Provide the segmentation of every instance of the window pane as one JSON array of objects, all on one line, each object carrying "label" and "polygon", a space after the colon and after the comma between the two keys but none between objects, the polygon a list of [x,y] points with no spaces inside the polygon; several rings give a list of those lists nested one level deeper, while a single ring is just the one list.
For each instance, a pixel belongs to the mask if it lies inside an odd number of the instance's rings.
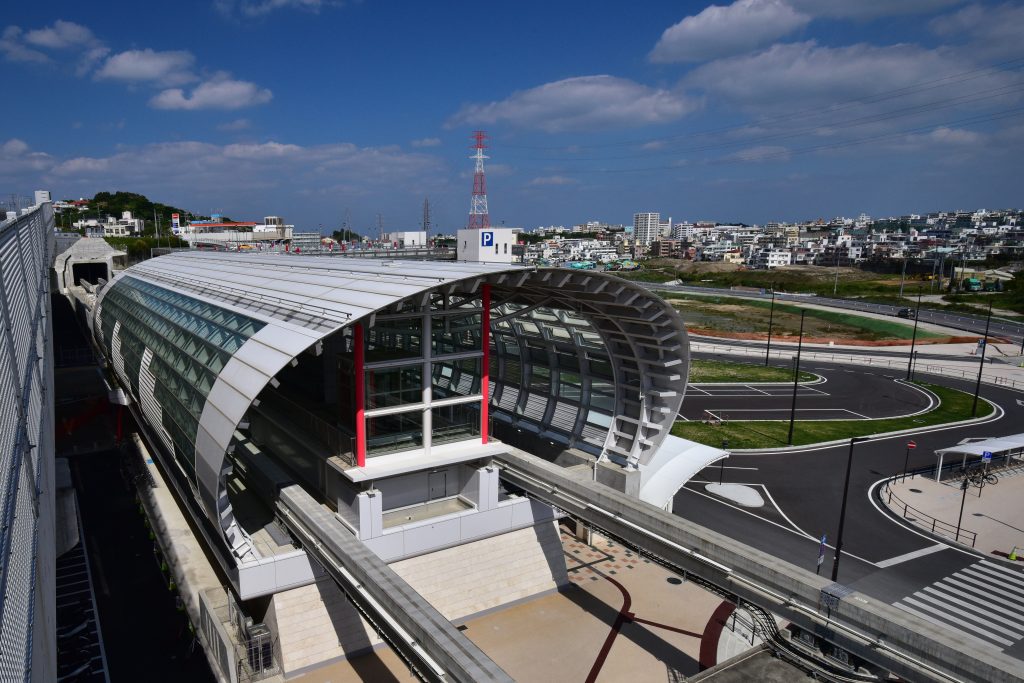
[{"label": "window pane", "polygon": [[423,398],[422,364],[394,368],[378,369],[371,369],[366,371],[366,407],[370,409],[421,402]]},{"label": "window pane", "polygon": [[433,364],[432,373],[432,396],[435,400],[457,396],[467,396],[480,394],[481,357],[453,361],[437,362]]},{"label": "window pane", "polygon": [[432,444],[437,444],[468,439],[479,438],[480,434],[480,412],[478,403],[468,403],[432,409]]},{"label": "window pane", "polygon": [[374,417],[366,419],[367,427],[366,445],[368,457],[374,457],[392,453],[419,448],[423,445],[422,410],[414,410],[413,411],[383,416]]},{"label": "window pane", "polygon": [[370,363],[375,362],[395,359],[420,357],[422,353],[421,349],[422,335],[422,318],[408,318],[394,320],[378,319],[366,335],[366,362]]},{"label": "window pane", "polygon": [[480,312],[454,315],[434,316],[432,320],[433,353],[438,354],[455,353],[482,349],[480,332],[482,323]]}]

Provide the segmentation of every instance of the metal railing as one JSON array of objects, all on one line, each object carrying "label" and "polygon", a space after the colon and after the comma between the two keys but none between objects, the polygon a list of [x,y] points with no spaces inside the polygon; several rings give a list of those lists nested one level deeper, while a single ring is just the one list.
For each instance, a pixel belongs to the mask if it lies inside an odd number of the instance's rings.
[{"label": "metal railing", "polygon": [[[854,353],[825,353],[805,350],[802,351],[802,357],[815,361],[853,363],[865,365],[900,369],[905,371],[908,363],[908,358],[888,359],[862,355]],[[943,365],[922,363],[915,359],[913,366],[913,374],[922,373],[968,379],[977,379],[977,368],[953,368]],[[710,344],[702,342],[691,342],[691,352],[728,354],[765,357],[765,351],[757,348]],[[994,375],[982,373],[982,382],[989,384],[1017,389],[1024,389],[1024,380],[1016,380]],[[786,360],[795,355],[795,350],[779,350],[771,349],[770,357]]]},{"label": "metal railing", "polygon": [[894,494],[890,485],[892,480],[888,480],[879,493],[880,497],[892,511],[900,513],[903,518],[923,528],[930,530],[933,534],[937,534],[952,538],[958,543],[962,537],[965,544],[969,540],[971,548],[975,547],[977,533],[961,528],[955,525],[938,519],[910,505]]},{"label": "metal railing", "polygon": [[356,462],[353,437],[345,433],[300,405],[277,392],[265,392],[260,398],[260,407],[256,409],[262,414],[267,416],[274,422],[287,425],[293,433],[311,436],[318,442],[327,446],[332,456],[337,456],[349,466],[355,466]]}]

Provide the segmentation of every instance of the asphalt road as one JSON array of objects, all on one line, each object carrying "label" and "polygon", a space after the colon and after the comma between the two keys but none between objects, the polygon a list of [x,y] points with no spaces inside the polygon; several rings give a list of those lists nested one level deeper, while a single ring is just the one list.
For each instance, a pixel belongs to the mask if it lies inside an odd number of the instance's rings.
[{"label": "asphalt road", "polygon": [[[811,361],[802,365],[802,370],[820,375],[824,381],[799,385],[797,391],[796,420],[850,419],[875,419],[908,415],[928,409],[932,405],[929,395],[916,387],[896,381],[902,373],[882,368],[853,369],[845,365],[837,366]],[[688,386],[680,416],[686,420],[701,420],[707,410],[723,419],[741,420],[758,419],[789,419],[792,403],[793,384],[698,384]],[[773,366],[789,369],[789,365],[772,362]],[[705,354],[695,353],[694,358],[709,357]]]},{"label": "asphalt road", "polygon": [[[897,523],[873,502],[869,491],[876,482],[904,470],[907,440],[912,438],[919,447],[910,451],[909,468],[934,465],[934,450],[957,443],[965,437],[989,437],[1020,433],[1024,409],[1018,402],[1024,393],[985,385],[981,394],[1006,411],[981,424],[951,428],[932,428],[911,436],[875,438],[855,445],[849,497],[838,581],[891,604],[930,587],[937,581],[979,565],[982,555],[946,545],[931,537]],[[703,482],[718,481],[719,471],[715,466],[701,473],[674,498],[674,513],[809,570],[816,568],[820,536],[827,533],[829,544],[821,573],[827,576],[831,571],[849,446],[845,445],[783,453],[730,455],[724,471],[725,482],[749,484],[758,488],[768,503],[763,509],[744,509],[705,493]],[[973,383],[932,376],[929,381],[973,392]],[[1004,652],[1024,660],[1024,640],[1014,640]],[[1014,576],[1014,569],[1006,568],[1003,573]],[[1015,573],[1024,582],[1024,571]]]},{"label": "asphalt road", "polygon": [[[856,300],[780,293],[776,293],[775,300],[791,303],[806,303],[850,310],[869,312],[896,317],[899,309],[904,307],[885,304],[879,304]],[[986,316],[976,316],[959,313],[947,313],[934,309],[921,307],[918,320],[983,335],[986,328]],[[766,299],[772,299],[770,292],[762,294],[746,291],[740,292],[727,289],[648,283],[639,283],[650,289],[658,290]],[[989,335],[1003,337],[1019,345],[1024,339],[1024,325],[993,317],[989,330]]]}]

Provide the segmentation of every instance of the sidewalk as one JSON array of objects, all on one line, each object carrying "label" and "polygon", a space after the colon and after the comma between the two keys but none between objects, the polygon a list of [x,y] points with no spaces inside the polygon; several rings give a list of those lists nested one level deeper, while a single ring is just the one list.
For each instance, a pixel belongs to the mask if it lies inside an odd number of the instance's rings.
[{"label": "sidewalk", "polygon": [[934,533],[953,542],[962,500],[964,504],[959,543],[969,546],[974,542],[974,549],[987,555],[995,555],[1005,558],[1016,545],[1019,557],[1024,561],[1024,473],[999,477],[998,484],[985,485],[981,490],[973,486],[964,493],[958,481],[937,482],[927,476],[909,477],[902,481],[896,479],[882,490],[882,500],[891,511],[927,531],[934,529]]}]

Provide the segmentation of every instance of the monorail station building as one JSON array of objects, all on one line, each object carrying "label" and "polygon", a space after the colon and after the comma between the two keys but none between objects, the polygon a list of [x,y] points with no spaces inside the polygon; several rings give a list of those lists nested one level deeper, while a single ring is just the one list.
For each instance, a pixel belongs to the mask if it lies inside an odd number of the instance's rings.
[{"label": "monorail station building", "polygon": [[585,468],[602,482],[665,508],[686,479],[722,452],[706,449],[700,453],[668,434],[682,403],[688,370],[688,343],[682,320],[671,306],[645,289],[611,275],[493,264],[335,259],[301,256],[179,252],[140,263],[119,273],[99,289],[89,323],[167,481],[172,485],[230,590],[233,605],[272,632],[285,678],[378,643],[339,592],[275,517],[272,497],[285,481],[299,484],[356,537],[451,619],[457,619],[559,587],[566,581],[553,509],[502,487],[495,459],[512,447],[567,466]]}]

